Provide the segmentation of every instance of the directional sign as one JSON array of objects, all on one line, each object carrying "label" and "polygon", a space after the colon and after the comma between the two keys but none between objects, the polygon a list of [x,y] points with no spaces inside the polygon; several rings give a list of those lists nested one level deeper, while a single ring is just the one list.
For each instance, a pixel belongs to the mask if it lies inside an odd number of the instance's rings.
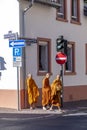
[{"label": "directional sign", "polygon": [[17,47],[16,47],[14,48],[13,49],[13,56],[17,57],[22,56],[22,48],[20,47],[21,48]]},{"label": "directional sign", "polygon": [[9,40],[9,47],[24,47],[25,45],[25,40]]}]

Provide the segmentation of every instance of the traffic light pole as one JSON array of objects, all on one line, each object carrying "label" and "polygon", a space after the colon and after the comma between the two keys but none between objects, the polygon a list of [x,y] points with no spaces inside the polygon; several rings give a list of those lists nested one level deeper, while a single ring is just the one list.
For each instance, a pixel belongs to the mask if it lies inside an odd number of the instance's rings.
[{"label": "traffic light pole", "polygon": [[61,68],[60,73],[62,84],[61,97],[61,107],[63,107],[63,64],[61,64]]},{"label": "traffic light pole", "polygon": [[[61,97],[61,107],[63,107],[63,64],[66,62],[67,58],[67,40],[64,39],[62,35],[60,37],[56,39],[56,51],[61,53],[59,53],[60,55],[57,54],[56,59],[58,64],[61,64],[61,68],[60,73],[62,84]],[[58,59],[58,58],[60,58],[59,62]],[[62,52],[62,56],[61,54]]]}]

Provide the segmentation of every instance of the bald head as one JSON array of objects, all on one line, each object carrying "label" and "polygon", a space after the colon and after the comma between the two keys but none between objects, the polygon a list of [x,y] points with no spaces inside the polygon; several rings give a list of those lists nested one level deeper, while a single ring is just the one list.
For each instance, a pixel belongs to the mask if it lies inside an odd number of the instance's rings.
[{"label": "bald head", "polygon": [[49,78],[50,76],[49,72],[48,74],[47,72],[46,77]]},{"label": "bald head", "polygon": [[58,78],[56,79],[60,79],[60,75],[55,76]]},{"label": "bald head", "polygon": [[31,78],[32,78],[32,76],[29,72],[28,77]]}]

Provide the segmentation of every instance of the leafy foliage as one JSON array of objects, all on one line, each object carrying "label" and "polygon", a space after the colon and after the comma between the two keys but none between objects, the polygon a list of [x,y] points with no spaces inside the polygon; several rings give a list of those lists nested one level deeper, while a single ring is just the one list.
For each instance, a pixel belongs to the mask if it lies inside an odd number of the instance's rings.
[{"label": "leafy foliage", "polygon": [[85,3],[87,3],[87,0],[84,0]]}]

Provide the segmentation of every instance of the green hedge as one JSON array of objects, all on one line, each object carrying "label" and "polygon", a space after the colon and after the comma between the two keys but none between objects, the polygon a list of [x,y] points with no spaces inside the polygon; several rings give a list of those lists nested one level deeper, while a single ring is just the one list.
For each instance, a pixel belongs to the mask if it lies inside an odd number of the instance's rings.
[{"label": "green hedge", "polygon": [[85,3],[87,3],[87,0],[84,0]]}]

